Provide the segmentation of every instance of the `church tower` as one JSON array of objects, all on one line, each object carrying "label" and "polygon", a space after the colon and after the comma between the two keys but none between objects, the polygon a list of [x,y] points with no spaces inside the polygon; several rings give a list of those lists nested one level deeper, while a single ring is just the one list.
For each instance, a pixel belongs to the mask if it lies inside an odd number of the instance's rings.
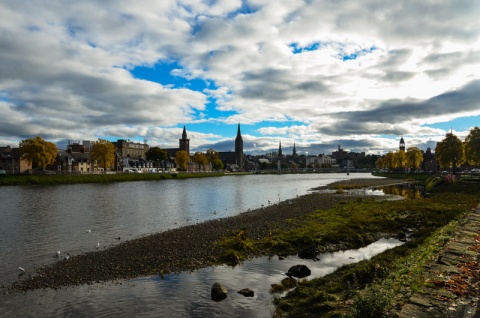
[{"label": "church tower", "polygon": [[296,147],[294,142],[292,157],[295,159],[297,158]]},{"label": "church tower", "polygon": [[182,136],[181,140],[180,138],[179,141],[179,150],[183,150],[187,152],[187,154],[190,154],[189,141],[189,140],[187,137],[186,129],[184,125]]},{"label": "church tower", "polygon": [[244,164],[243,147],[243,140],[241,134],[240,128],[240,124],[238,124],[237,137],[236,135],[235,144],[235,159],[238,166],[242,169],[244,168]]},{"label": "church tower", "polygon": [[281,144],[281,140],[279,143],[278,157],[281,158],[283,156]]},{"label": "church tower", "polygon": [[400,151],[405,151],[405,143],[403,137],[400,139],[399,148]]}]

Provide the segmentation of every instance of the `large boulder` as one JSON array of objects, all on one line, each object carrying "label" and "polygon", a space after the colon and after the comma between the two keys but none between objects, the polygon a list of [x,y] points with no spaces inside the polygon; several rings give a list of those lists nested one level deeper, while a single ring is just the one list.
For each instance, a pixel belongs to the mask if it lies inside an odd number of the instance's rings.
[{"label": "large boulder", "polygon": [[290,268],[286,274],[286,275],[290,277],[303,278],[307,277],[311,275],[311,270],[305,265],[295,265]]},{"label": "large boulder", "polygon": [[215,301],[221,301],[227,298],[228,292],[228,290],[222,284],[218,283],[214,283],[211,289],[211,299]]}]

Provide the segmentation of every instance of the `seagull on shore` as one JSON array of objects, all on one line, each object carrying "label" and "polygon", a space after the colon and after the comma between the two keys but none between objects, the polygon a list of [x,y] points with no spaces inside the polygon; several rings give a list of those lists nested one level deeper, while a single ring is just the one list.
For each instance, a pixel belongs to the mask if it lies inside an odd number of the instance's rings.
[{"label": "seagull on shore", "polygon": [[61,253],[59,249],[56,253],[56,257],[59,257]]},{"label": "seagull on shore", "polygon": [[91,233],[91,229],[87,229],[89,230],[86,230],[86,233]]}]

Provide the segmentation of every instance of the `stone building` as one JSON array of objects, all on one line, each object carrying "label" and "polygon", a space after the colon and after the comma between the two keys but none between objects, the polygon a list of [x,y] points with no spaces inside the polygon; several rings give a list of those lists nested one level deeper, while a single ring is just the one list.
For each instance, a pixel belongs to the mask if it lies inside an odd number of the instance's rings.
[{"label": "stone building", "polygon": [[5,170],[7,174],[29,173],[32,168],[32,164],[22,159],[20,153],[20,148],[12,148],[9,146],[4,147],[0,147],[0,170]]}]

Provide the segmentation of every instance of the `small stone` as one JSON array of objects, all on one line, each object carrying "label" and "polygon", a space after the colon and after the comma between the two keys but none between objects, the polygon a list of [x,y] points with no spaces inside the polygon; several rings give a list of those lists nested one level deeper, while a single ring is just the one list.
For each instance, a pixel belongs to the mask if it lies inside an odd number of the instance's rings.
[{"label": "small stone", "polygon": [[240,290],[239,289],[238,293],[241,294],[246,297],[253,297],[254,295],[254,291],[249,288],[245,288]]},{"label": "small stone", "polygon": [[218,302],[224,300],[226,297],[227,299],[228,291],[222,284],[218,283],[214,283],[211,289],[211,299]]}]

